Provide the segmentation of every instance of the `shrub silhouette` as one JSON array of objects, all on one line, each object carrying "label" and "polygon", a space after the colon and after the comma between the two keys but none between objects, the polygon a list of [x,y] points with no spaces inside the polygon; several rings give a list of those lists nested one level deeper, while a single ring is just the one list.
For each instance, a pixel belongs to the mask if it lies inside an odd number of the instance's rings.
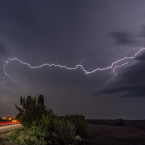
[{"label": "shrub silhouette", "polygon": [[34,97],[28,96],[27,98],[23,97],[20,97],[20,103],[22,107],[23,108],[21,108],[16,105],[15,105],[17,110],[19,111],[18,115],[15,117],[26,127],[30,127],[33,123],[38,124],[39,124],[39,123],[41,119],[42,114],[45,114],[47,112],[44,105],[44,102],[39,101],[42,100],[42,95],[40,95],[37,102],[36,97]]},{"label": "shrub silhouette", "polygon": [[[24,126],[22,128],[14,131],[10,134],[9,133],[8,138],[16,143],[23,145],[29,145],[33,144],[38,145],[69,145],[67,144],[76,145],[81,141],[81,139],[79,135],[83,136],[83,130],[85,134],[86,124],[84,116],[80,115],[67,115],[63,118],[60,117],[53,113],[52,109],[47,110],[44,104],[44,98],[41,94],[38,98],[29,96],[25,98],[26,97],[20,97],[20,103],[22,107],[21,108],[16,105],[15,105],[17,109],[19,112],[17,116],[17,117],[21,122]],[[76,135],[77,132],[77,136]]]},{"label": "shrub silhouette", "polygon": [[76,129],[76,134],[81,136],[82,137],[86,137],[88,134],[89,130],[88,126],[88,122],[86,121],[84,116],[82,115],[78,115],[68,114],[62,118],[66,119],[64,120],[69,120],[70,121],[75,125]]}]

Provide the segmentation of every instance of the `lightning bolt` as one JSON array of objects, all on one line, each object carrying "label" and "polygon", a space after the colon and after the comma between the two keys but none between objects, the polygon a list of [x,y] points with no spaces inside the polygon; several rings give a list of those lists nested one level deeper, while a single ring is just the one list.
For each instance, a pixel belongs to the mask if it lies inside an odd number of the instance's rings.
[{"label": "lightning bolt", "polygon": [[117,75],[116,70],[117,68],[121,68],[123,66],[128,64],[128,62],[124,63],[120,65],[116,65],[113,70],[113,72],[116,76]]},{"label": "lightning bolt", "polygon": [[[135,55],[130,57],[124,57],[116,61],[112,62],[112,64],[110,66],[102,68],[97,68],[91,71],[87,71],[83,66],[82,64],[78,64],[74,67],[68,67],[63,65],[57,64],[53,64],[45,63],[41,65],[37,66],[32,66],[28,63],[27,62],[23,62],[23,61],[17,58],[8,58],[7,61],[6,60],[3,67],[3,71],[6,76],[12,80],[12,81],[17,83],[17,81],[12,78],[6,71],[6,66],[10,63],[8,62],[15,61],[16,61],[23,65],[25,65],[29,67],[31,69],[38,69],[44,67],[57,67],[62,69],[71,70],[77,70],[79,68],[87,75],[94,73],[98,71],[105,71],[109,69],[113,69],[112,70],[115,75],[117,75],[116,71],[115,71],[116,69],[128,64],[129,60],[135,59],[137,55],[139,55],[143,50],[144,52],[145,48],[142,48],[138,51],[137,51]],[[127,61],[126,63],[125,63],[122,62]],[[119,63],[123,63],[124,64],[121,64]]]}]

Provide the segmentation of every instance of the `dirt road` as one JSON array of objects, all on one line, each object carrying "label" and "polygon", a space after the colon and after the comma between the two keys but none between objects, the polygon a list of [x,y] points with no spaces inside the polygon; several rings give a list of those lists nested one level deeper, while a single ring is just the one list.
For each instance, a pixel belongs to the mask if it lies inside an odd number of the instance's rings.
[{"label": "dirt road", "polygon": [[14,125],[10,125],[0,126],[0,133],[9,131],[18,127],[21,127],[23,125],[19,124],[12,124]]}]

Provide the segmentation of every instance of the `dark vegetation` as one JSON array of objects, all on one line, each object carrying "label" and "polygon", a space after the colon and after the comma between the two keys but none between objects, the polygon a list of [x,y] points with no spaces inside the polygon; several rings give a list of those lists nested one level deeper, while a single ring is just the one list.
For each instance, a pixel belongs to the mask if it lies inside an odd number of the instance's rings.
[{"label": "dark vegetation", "polygon": [[[33,145],[31,144],[38,145],[145,145],[145,120],[126,120],[122,119],[106,120],[86,120],[83,115],[79,115],[67,114],[61,117],[57,115],[50,109],[46,109],[44,102],[44,97],[41,95],[37,98],[29,96],[26,98],[21,96],[20,100],[21,108],[16,105],[17,111],[18,109],[17,119],[19,119],[24,126],[13,131],[10,131],[7,135],[7,139],[14,143],[9,142],[3,145]],[[8,140],[2,139],[3,143]],[[1,140],[1,134],[0,137]]]},{"label": "dark vegetation", "polygon": [[16,105],[15,106],[19,113],[18,113],[16,117],[22,124],[24,126],[13,131],[8,134],[8,139],[16,143],[16,144],[27,145],[33,145],[31,144],[40,145],[79,145],[84,144],[83,141],[83,137],[87,136],[88,132],[88,124],[83,115],[79,115],[67,114],[66,116],[60,117],[55,114],[51,109],[46,109],[45,105],[44,104],[44,98],[41,94],[38,98],[29,96],[25,98],[26,97],[20,97],[20,102],[21,108]]}]

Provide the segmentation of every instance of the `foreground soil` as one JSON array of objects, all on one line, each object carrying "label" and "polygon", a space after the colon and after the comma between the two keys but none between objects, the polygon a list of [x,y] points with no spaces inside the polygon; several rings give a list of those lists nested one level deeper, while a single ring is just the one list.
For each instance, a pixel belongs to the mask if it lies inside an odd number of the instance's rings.
[{"label": "foreground soil", "polygon": [[[135,126],[131,126],[127,125],[123,126],[103,125],[95,124],[89,124],[90,128],[89,135],[84,139],[83,140],[84,143],[81,145],[145,145],[145,132],[144,128],[139,127]],[[14,144],[13,143],[8,141],[5,137],[7,132],[2,132],[4,133],[0,133],[0,145],[16,145]]]}]

